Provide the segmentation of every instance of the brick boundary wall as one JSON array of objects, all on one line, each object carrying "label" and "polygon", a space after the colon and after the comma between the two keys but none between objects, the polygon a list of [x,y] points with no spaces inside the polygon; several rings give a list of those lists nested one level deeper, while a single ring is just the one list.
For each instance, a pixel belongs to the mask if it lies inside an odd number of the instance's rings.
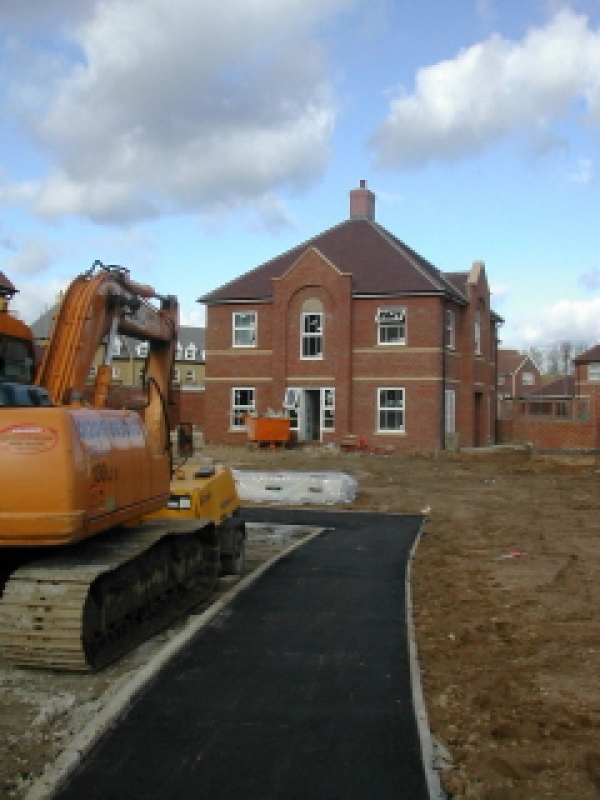
[{"label": "brick boundary wall", "polygon": [[498,424],[498,443],[521,442],[529,442],[534,450],[540,452],[600,452],[600,428],[596,420],[584,421],[560,420],[539,420],[524,416],[516,416],[511,420],[500,420]]}]

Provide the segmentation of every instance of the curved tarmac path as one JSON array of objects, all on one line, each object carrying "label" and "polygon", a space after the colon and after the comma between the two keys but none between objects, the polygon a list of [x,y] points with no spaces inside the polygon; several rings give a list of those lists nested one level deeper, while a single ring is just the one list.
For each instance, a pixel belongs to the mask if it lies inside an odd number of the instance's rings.
[{"label": "curved tarmac path", "polygon": [[54,795],[59,800],[196,800],[366,800],[428,800],[431,796],[422,756],[413,698],[406,615],[406,571],[411,549],[423,522],[420,516],[309,510],[246,508],[243,513],[247,520],[320,526],[328,529],[277,562],[254,585],[243,591],[166,664],[120,721],[102,737],[65,786]]}]

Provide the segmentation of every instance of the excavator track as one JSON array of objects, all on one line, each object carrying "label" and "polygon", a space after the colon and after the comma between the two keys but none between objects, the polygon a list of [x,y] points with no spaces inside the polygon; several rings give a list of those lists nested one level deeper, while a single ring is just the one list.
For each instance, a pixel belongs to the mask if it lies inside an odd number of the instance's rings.
[{"label": "excavator track", "polygon": [[214,524],[198,519],[158,519],[148,521],[135,528],[119,528],[71,547],[59,555],[30,562],[19,568],[8,578],[0,602],[0,649],[6,660],[16,665],[74,671],[89,671],[103,667],[153,635],[187,611],[210,596],[218,582],[219,568],[218,534]]}]

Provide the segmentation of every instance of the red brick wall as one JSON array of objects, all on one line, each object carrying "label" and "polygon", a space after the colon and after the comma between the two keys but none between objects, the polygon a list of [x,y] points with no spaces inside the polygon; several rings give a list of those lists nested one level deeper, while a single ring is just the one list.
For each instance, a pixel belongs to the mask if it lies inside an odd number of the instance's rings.
[{"label": "red brick wall", "polygon": [[598,425],[593,421],[549,420],[537,420],[530,417],[518,417],[512,421],[512,431],[511,440],[530,442],[534,450],[545,451],[594,450],[600,448],[600,436]]},{"label": "red brick wall", "polygon": [[204,388],[189,390],[177,389],[173,391],[174,406],[174,410],[171,416],[171,428],[174,429],[179,422],[187,422],[192,423],[195,427],[203,429],[205,422],[205,393]]},{"label": "red brick wall", "polygon": [[580,420],[576,419],[544,419],[522,413],[518,404],[512,405],[511,418],[499,422],[498,427],[499,442],[524,441],[530,442],[534,450],[543,451],[555,451],[600,450],[600,386],[581,380],[582,374],[576,370],[576,394],[578,398],[589,397],[589,418]]}]

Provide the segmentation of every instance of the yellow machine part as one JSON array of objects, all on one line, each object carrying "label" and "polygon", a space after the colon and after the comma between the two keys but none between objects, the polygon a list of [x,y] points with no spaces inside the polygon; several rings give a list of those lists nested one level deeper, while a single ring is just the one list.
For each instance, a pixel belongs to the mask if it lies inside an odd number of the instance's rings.
[{"label": "yellow machine part", "polygon": [[147,516],[147,518],[192,518],[209,520],[218,526],[233,515],[239,507],[239,500],[235,484],[230,470],[221,464],[210,468],[200,468],[196,465],[186,465],[178,469],[171,483],[169,499],[162,508]]}]

